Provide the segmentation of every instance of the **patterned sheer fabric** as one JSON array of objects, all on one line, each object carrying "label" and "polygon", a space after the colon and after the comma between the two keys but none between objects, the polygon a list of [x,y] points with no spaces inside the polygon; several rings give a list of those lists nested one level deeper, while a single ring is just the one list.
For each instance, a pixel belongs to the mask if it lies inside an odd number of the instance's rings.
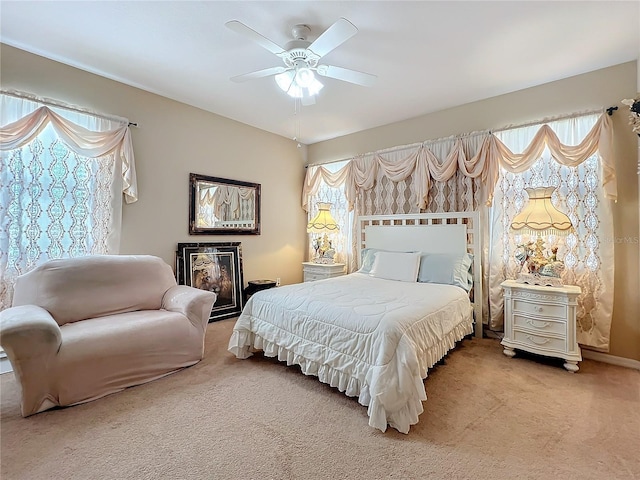
[{"label": "patterned sheer fabric", "polygon": [[[577,166],[566,166],[559,163],[553,158],[549,150],[545,149],[533,165],[521,173],[513,173],[501,170],[491,210],[490,264],[490,326],[496,330],[502,327],[502,297],[499,284],[505,279],[517,277],[520,268],[514,257],[516,246],[529,240],[527,236],[514,235],[510,231],[511,221],[527,202],[525,188],[549,186],[557,187],[552,198],[554,206],[567,214],[572,222],[576,232],[563,239],[551,236],[545,239],[548,246],[558,246],[558,257],[564,260],[565,268],[562,277],[565,284],[579,285],[583,291],[578,300],[577,322],[579,343],[608,351],[613,299],[613,224],[610,200],[606,199],[602,181],[603,169],[597,153]],[[585,137],[599,117],[595,115],[548,123],[564,144],[575,144]],[[540,127],[536,126],[497,132],[496,136],[513,151],[523,151]]]},{"label": "patterned sheer fabric", "polygon": [[[358,190],[357,205],[357,215],[399,214],[425,212],[439,212],[470,211],[477,210],[482,203],[483,190],[480,177],[473,177],[465,175],[461,170],[455,169],[446,181],[431,180],[428,184],[426,204],[424,208],[419,208],[418,191],[417,187],[420,183],[418,169],[414,170],[403,180],[395,182],[389,179],[385,171],[380,169],[372,188]],[[431,142],[423,147],[442,164],[456,146],[462,146],[462,151],[466,158],[470,158],[477,153],[486,135],[478,135],[461,138],[448,138]],[[399,161],[408,154],[405,150],[400,150],[383,154],[384,158],[392,162]]]},{"label": "patterned sheer fabric", "polygon": [[[115,151],[92,159],[74,152],[58,135],[53,124],[42,124],[36,136],[22,147],[0,150],[0,311],[11,306],[15,278],[47,260],[95,254],[118,253],[121,217],[123,182],[121,162],[116,161]],[[37,111],[42,107],[38,102],[1,95],[2,120],[9,124]],[[67,116],[65,120],[96,132],[113,130],[114,122],[83,113],[60,111],[60,117]]]}]

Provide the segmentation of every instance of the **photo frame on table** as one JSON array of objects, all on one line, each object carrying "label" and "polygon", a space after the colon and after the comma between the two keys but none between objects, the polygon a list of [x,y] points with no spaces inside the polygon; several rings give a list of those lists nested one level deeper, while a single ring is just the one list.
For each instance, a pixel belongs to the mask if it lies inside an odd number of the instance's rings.
[{"label": "photo frame on table", "polygon": [[176,275],[178,284],[186,285],[216,293],[217,297],[212,309],[209,322],[220,320],[239,315],[243,307],[243,299],[242,295],[243,283],[241,242],[207,243],[178,243],[176,254]]}]

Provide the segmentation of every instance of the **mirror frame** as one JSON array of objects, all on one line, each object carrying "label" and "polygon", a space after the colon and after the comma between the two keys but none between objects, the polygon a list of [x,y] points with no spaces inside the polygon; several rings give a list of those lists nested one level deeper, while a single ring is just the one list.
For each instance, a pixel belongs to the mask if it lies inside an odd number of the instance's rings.
[{"label": "mirror frame", "polygon": [[[192,173],[190,173],[189,180],[189,235],[260,235],[261,226],[260,219],[260,205],[261,185],[257,183],[246,182]],[[198,227],[196,223],[197,213],[197,195],[199,182],[216,183],[223,185],[251,188],[255,189],[254,204],[255,217],[254,228],[240,228],[208,227]]]}]

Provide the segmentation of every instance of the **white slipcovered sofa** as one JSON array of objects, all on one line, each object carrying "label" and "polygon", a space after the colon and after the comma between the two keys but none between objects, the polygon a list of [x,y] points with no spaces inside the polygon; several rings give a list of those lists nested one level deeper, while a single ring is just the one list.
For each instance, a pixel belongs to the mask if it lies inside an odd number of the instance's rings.
[{"label": "white slipcovered sofa", "polygon": [[87,402],[124,389],[156,379],[198,362],[203,358],[205,332],[212,307],[216,299],[215,293],[176,284],[171,267],[158,257],[142,255],[99,255],[50,261],[19,277],[15,285],[12,307],[0,312],[0,344],[6,352],[22,390],[21,412],[24,417],[58,406],[67,406]]}]

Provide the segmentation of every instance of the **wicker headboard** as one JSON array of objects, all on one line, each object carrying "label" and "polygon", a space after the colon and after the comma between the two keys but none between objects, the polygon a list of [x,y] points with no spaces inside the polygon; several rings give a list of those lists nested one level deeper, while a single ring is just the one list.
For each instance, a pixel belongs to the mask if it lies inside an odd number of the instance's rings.
[{"label": "wicker headboard", "polygon": [[358,218],[357,246],[359,267],[361,263],[361,250],[368,247],[396,251],[421,251],[427,253],[460,253],[467,252],[473,254],[473,303],[475,322],[475,336],[482,338],[482,303],[483,295],[479,216],[478,212],[453,212],[447,213],[415,214],[362,216]]}]

